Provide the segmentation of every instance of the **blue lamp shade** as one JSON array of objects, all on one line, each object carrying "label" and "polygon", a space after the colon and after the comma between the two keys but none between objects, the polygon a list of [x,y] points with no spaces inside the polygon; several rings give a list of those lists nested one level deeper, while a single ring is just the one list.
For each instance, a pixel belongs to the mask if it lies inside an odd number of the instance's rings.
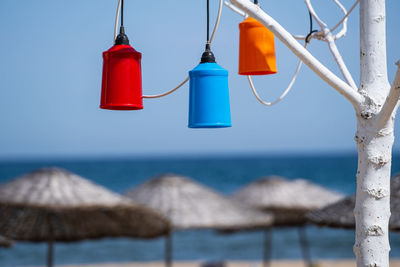
[{"label": "blue lamp shade", "polygon": [[230,103],[229,99],[228,76],[228,71],[224,69],[216,63],[200,63],[199,65],[189,72],[190,81],[189,104],[189,128],[216,128],[231,127]]}]

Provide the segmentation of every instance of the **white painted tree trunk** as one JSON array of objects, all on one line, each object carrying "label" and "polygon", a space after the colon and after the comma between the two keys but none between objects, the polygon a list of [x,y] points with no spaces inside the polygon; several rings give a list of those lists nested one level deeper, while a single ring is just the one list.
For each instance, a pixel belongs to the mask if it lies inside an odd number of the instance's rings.
[{"label": "white painted tree trunk", "polygon": [[365,96],[367,100],[361,112],[357,117],[357,131],[355,139],[358,145],[358,160],[357,183],[356,206],[354,211],[356,222],[356,239],[354,247],[354,251],[357,257],[357,266],[370,267],[389,266],[389,250],[390,252],[388,225],[390,216],[390,179],[392,146],[394,141],[392,116],[388,117],[389,122],[380,123],[378,115],[391,88],[387,79],[385,17],[385,0],[361,0],[360,5],[360,85],[359,92]]},{"label": "white painted tree trunk", "polygon": [[389,267],[389,253],[390,249],[388,237],[388,224],[390,216],[390,180],[391,152],[393,141],[393,125],[388,126],[383,133],[376,127],[376,123],[370,122],[362,117],[358,117],[358,129],[355,138],[358,144],[358,158],[357,187],[356,206],[354,211],[356,222],[356,239],[354,247],[354,252],[357,257],[357,266],[370,267]]},{"label": "white painted tree trunk", "polygon": [[353,81],[334,43],[335,39],[327,26],[318,17],[312,7],[310,0],[305,0],[306,5],[321,27],[321,32],[341,70],[346,82],[342,80],[324,66],[297,42],[291,34],[259,7],[253,4],[248,0],[231,0],[233,5],[261,22],[313,71],[336,90],[350,101],[355,109],[357,118],[357,131],[355,138],[358,148],[358,160],[357,183],[356,206],[354,211],[356,222],[356,238],[354,248],[358,267],[389,267],[389,253],[390,249],[388,227],[390,215],[390,181],[392,149],[394,138],[394,117],[397,110],[400,93],[400,61],[397,63],[398,67],[394,82],[390,88],[387,76],[386,45],[386,33],[385,0],[360,0],[360,86],[357,90]]}]

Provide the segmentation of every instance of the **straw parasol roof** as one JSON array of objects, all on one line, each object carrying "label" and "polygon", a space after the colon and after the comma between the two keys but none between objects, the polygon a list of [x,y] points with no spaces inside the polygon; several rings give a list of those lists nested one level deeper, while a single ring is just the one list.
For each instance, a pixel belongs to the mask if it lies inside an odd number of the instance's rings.
[{"label": "straw parasol roof", "polygon": [[352,195],[341,200],[335,203],[329,205],[321,209],[312,211],[306,214],[306,218],[312,223],[321,226],[325,226],[337,228],[355,229],[355,220],[353,211],[355,206],[355,195]]},{"label": "straw parasol roof", "polygon": [[128,237],[151,238],[166,234],[169,230],[169,224],[159,213],[142,206],[134,204],[128,199],[118,195],[77,175],[58,168],[48,168],[34,171],[0,186],[0,234],[15,240],[38,242],[45,241],[61,241],[66,242],[107,237]]},{"label": "straw parasol roof", "polygon": [[13,244],[13,242],[4,237],[0,235],[0,247],[4,247],[7,248],[12,246]]},{"label": "straw parasol roof", "polygon": [[135,202],[144,204],[159,211],[170,220],[174,229],[199,229],[203,228],[222,229],[247,229],[270,226],[273,220],[271,215],[262,213],[233,202],[213,190],[202,185],[186,177],[174,174],[165,174],[154,178],[126,193],[126,195]]},{"label": "straw parasol roof", "polygon": [[[307,214],[307,218],[311,222],[317,225],[322,226],[335,227],[340,228],[355,229],[355,220],[353,211],[355,207],[355,200],[356,196],[352,195],[342,200],[332,204],[319,210],[313,211]],[[400,173],[391,180],[391,194],[390,198],[391,210],[391,217],[389,223],[389,229],[393,231],[400,231]]]},{"label": "straw parasol roof", "polygon": [[[232,231],[235,230],[252,229],[270,226],[273,222],[272,216],[252,209],[239,203],[235,203],[211,189],[204,186],[184,176],[173,174],[164,174],[151,179],[125,194],[135,202],[147,205],[152,208],[156,209],[171,221],[172,227],[179,230],[188,229],[202,229],[207,228]],[[167,267],[172,266],[172,237],[170,233],[166,239],[165,263]]]},{"label": "straw parasol roof", "polygon": [[306,212],[323,207],[327,205],[335,202],[342,198],[342,195],[319,186],[303,179],[289,180],[279,176],[267,176],[252,182],[232,195],[232,199],[239,202],[245,203],[259,209],[272,212],[275,216],[274,225],[281,226],[300,225],[307,222],[304,216]]}]

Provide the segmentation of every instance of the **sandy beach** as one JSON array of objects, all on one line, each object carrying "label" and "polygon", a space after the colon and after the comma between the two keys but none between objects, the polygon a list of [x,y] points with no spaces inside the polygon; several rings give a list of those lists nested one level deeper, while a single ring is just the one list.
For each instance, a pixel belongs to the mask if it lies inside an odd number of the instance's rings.
[{"label": "sandy beach", "polygon": [[[147,262],[145,263],[131,263],[117,264],[113,263],[103,264],[72,265],[65,265],[62,267],[163,267],[165,266],[163,262]],[[315,267],[351,267],[356,266],[355,260],[316,260],[314,264]],[[303,261],[297,260],[282,260],[280,261],[273,261],[270,267],[306,267]],[[226,267],[261,267],[263,266],[261,262],[239,261],[230,261],[226,263]],[[201,262],[174,262],[173,265],[175,267],[197,267],[201,266]],[[400,259],[395,259],[390,262],[390,267],[400,267]]]}]

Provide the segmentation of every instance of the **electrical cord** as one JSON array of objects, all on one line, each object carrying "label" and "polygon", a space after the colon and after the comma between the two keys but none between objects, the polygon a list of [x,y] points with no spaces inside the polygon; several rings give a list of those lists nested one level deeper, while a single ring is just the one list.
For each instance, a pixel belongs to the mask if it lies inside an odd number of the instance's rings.
[{"label": "electrical cord", "polygon": [[124,0],[121,0],[121,27],[123,27],[124,17]]},{"label": "electrical cord", "polygon": [[[279,98],[272,102],[267,102],[261,99],[256,90],[253,83],[251,76],[247,76],[249,83],[253,93],[259,102],[264,105],[269,106],[275,105],[285,98],[292,88],[297,78],[303,62],[300,59],[295,72],[295,73],[291,81],[286,89]],[[304,47],[306,48],[308,43],[306,43]]]},{"label": "electrical cord", "polygon": [[[257,92],[253,83],[252,79],[250,75],[247,76],[249,84],[253,93],[257,99],[260,103],[266,106],[271,106],[276,104],[283,100],[290,91],[295,83],[302,65],[302,60],[299,60],[296,70],[288,86],[284,91],[279,98],[274,101],[270,102],[267,102],[261,99],[261,98]],[[317,30],[313,30],[313,21],[311,13],[309,12],[310,29],[308,34],[306,38],[305,39],[305,43],[304,47],[307,49],[308,44],[311,40],[310,38],[314,32],[317,32]]]},{"label": "electrical cord", "polygon": [[[222,14],[223,0],[219,0],[219,7],[217,16],[213,31],[211,35],[211,38],[209,38],[209,24],[208,22],[207,29],[207,36],[208,44],[212,43],[215,37],[217,30],[219,26],[221,15]],[[182,82],[172,89],[161,94],[149,95],[143,95],[143,98],[158,98],[166,96],[174,92],[180,88],[189,81],[189,77],[187,76]],[[123,21],[122,15],[123,16],[122,12],[123,6],[122,4],[123,0],[119,0],[118,2],[116,15],[114,31],[114,40],[115,40],[118,34],[118,23],[120,14],[121,12],[121,24]],[[207,21],[209,21],[209,12],[207,12]],[[207,0],[208,3],[209,0]]]},{"label": "electrical cord", "polygon": [[207,42],[208,44],[209,42],[209,38],[210,40],[209,35],[209,0],[207,0],[207,40],[206,38]]},{"label": "electrical cord", "polygon": [[360,1],[361,0],[357,0],[353,5],[351,8],[339,22],[330,30],[332,32],[338,28],[344,21],[352,12],[358,4]]},{"label": "electrical cord", "polygon": [[[207,43],[211,45],[213,41],[220,22],[220,19],[222,11],[223,4],[223,0],[219,0],[219,6],[217,18],[215,23],[213,32],[211,36],[211,38],[209,38],[209,0],[207,0]],[[189,77],[187,76],[181,83],[174,88],[166,92],[161,94],[151,95],[143,95],[143,98],[160,98],[168,95],[174,92],[180,88],[189,81]]]},{"label": "electrical cord", "polygon": [[219,3],[218,13],[217,16],[213,31],[211,35],[211,38],[209,40],[209,44],[211,44],[212,43],[214,39],[218,28],[220,23],[220,21],[223,5],[223,0],[220,0]]},{"label": "electrical cord", "polygon": [[309,10],[309,18],[310,24],[309,22],[310,28],[309,33],[307,35],[305,39],[305,42],[308,43],[310,42],[310,39],[313,33],[318,32],[318,30],[313,30],[313,20],[311,12]]}]

